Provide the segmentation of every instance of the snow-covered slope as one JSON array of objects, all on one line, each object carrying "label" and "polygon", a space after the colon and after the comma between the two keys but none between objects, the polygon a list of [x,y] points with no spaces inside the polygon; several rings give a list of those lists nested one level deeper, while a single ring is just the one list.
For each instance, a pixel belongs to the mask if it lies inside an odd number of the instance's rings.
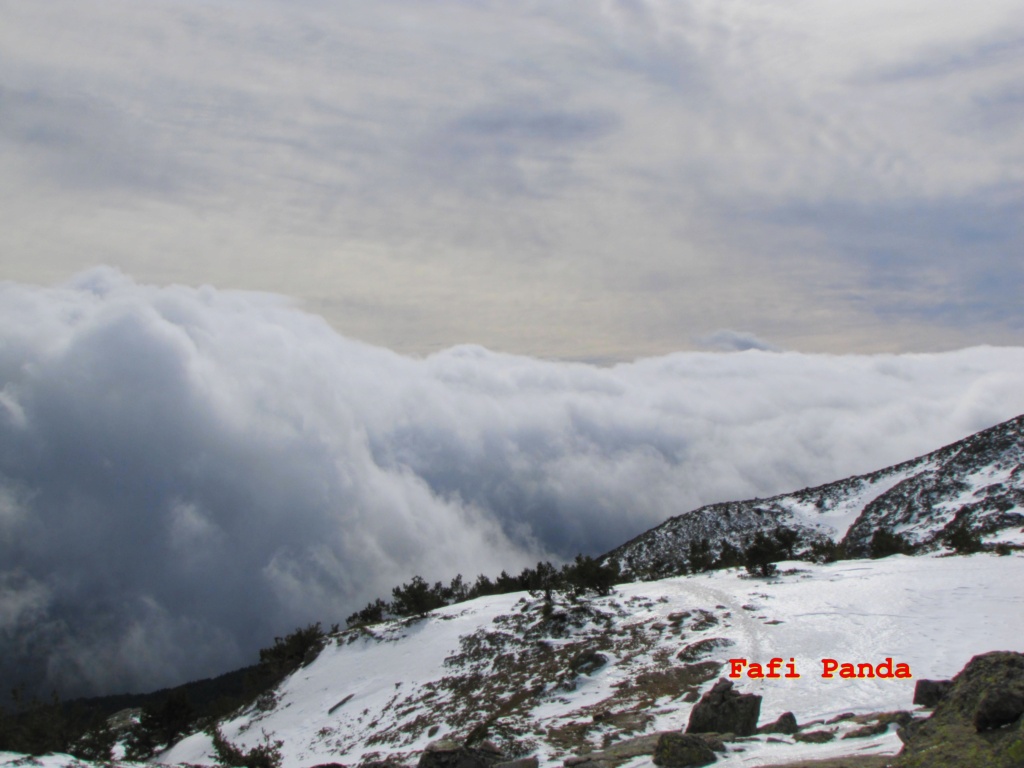
[{"label": "snow-covered slope", "polygon": [[[412,763],[432,739],[485,735],[510,754],[536,754],[543,765],[561,765],[566,757],[654,731],[685,728],[694,698],[729,670],[726,660],[740,657],[764,663],[774,657],[794,660],[800,679],[737,680],[739,690],[763,695],[761,723],[769,722],[785,711],[793,711],[800,723],[843,715],[912,708],[914,679],[822,679],[822,659],[877,664],[888,659],[909,664],[915,679],[954,676],[974,654],[995,649],[1024,651],[1024,554],[1003,557],[987,554],[964,557],[917,556],[811,565],[796,562],[779,564],[784,574],[770,580],[751,578],[738,569],[619,586],[611,596],[573,601],[565,596],[546,606],[543,596],[521,593],[480,599],[442,609],[418,620],[388,623],[335,635],[317,658],[284,681],[274,694],[222,725],[224,735],[248,748],[267,738],[283,740],[284,768],[390,759]],[[900,745],[893,731],[869,738],[841,740],[857,724],[847,721],[819,727],[838,732],[827,744],[797,744],[787,737],[772,743],[765,736],[731,746],[719,766],[759,765],[800,756],[896,752]],[[211,738],[196,733],[157,758],[162,763],[212,764]],[[650,766],[650,757],[635,757],[628,766]]]},{"label": "snow-covered slope", "polygon": [[604,559],[617,561],[624,573],[646,577],[684,572],[691,543],[706,539],[716,555],[725,541],[741,547],[759,531],[769,531],[781,525],[801,532],[804,547],[824,539],[843,542],[851,554],[867,555],[872,534],[881,527],[902,534],[925,549],[934,548],[951,524],[960,524],[992,538],[1007,530],[1024,526],[1024,416],[1020,416],[916,459],[869,474],[770,498],[714,504],[676,516],[606,554]]}]

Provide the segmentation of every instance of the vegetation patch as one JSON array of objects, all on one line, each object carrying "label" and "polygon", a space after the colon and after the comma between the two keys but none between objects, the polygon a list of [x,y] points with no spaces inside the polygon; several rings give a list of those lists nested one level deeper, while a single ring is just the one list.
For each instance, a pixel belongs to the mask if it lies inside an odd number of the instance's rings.
[{"label": "vegetation patch", "polygon": [[732,639],[716,637],[714,638],[706,638],[690,644],[683,648],[676,656],[679,661],[685,663],[691,663],[696,661],[715,652],[718,649],[731,647],[736,644]]}]

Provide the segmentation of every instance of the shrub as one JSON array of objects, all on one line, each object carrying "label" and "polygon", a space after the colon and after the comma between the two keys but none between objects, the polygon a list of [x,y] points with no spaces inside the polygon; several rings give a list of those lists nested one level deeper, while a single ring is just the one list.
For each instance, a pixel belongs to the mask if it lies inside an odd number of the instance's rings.
[{"label": "shrub", "polygon": [[473,586],[470,588],[468,597],[471,599],[473,598],[495,594],[496,592],[494,583],[487,575],[479,574]]},{"label": "shrub", "polygon": [[391,604],[392,611],[399,616],[410,616],[422,614],[447,604],[442,594],[443,588],[440,582],[436,583],[432,589],[421,576],[415,575],[409,584],[393,588],[392,593],[394,598]]},{"label": "shrub", "polygon": [[971,554],[981,551],[983,547],[980,535],[975,531],[971,530],[966,523],[956,522],[946,527],[942,538],[945,545],[959,554]]},{"label": "shrub", "polygon": [[696,573],[710,570],[714,564],[714,558],[711,552],[710,544],[707,538],[703,538],[699,540],[690,540],[688,547],[688,562],[690,571]]},{"label": "shrub", "polygon": [[718,558],[715,562],[714,567],[719,568],[729,568],[738,566],[743,564],[744,560],[743,552],[731,542],[725,541],[722,545]]},{"label": "shrub", "polygon": [[773,541],[762,531],[758,531],[748,546],[744,549],[744,565],[750,575],[756,575],[767,577],[775,574],[777,567],[774,562],[781,558],[782,552],[777,542]]},{"label": "shrub", "polygon": [[[319,622],[308,625],[304,628],[300,628],[283,637],[276,637],[273,646],[259,650],[260,664],[269,668],[279,675],[285,675],[297,669],[304,661],[311,651],[318,651],[323,647],[326,635]],[[332,627],[332,631],[336,631],[337,627]]]},{"label": "shrub", "polygon": [[896,533],[888,529],[880,528],[874,532],[870,543],[871,557],[877,559],[897,554],[912,554],[913,546],[903,534]]},{"label": "shrub", "polygon": [[126,757],[130,760],[138,761],[148,759],[161,747],[168,746],[190,731],[197,715],[186,693],[181,690],[172,690],[169,695],[157,703],[143,708],[139,722],[132,726],[126,739]]},{"label": "shrub", "polygon": [[804,557],[816,563],[829,563],[844,559],[846,558],[846,550],[844,545],[828,539],[812,541]]},{"label": "shrub", "polygon": [[117,735],[105,721],[99,725],[87,731],[71,745],[69,752],[74,756],[86,761],[110,763],[113,759],[113,748],[117,740]]},{"label": "shrub", "polygon": [[346,620],[346,626],[351,627],[373,624],[383,621],[390,610],[390,605],[380,598],[378,598],[362,609],[350,615]]},{"label": "shrub", "polygon": [[566,587],[571,587],[575,594],[581,594],[588,591],[593,591],[602,596],[610,594],[620,575],[618,563],[614,561],[607,565],[603,565],[600,561],[589,556],[577,555],[574,562],[565,566],[562,573]]},{"label": "shrub", "polygon": [[793,559],[795,547],[800,543],[801,537],[798,531],[784,526],[779,526],[774,530],[772,535],[777,545],[786,559]]},{"label": "shrub", "polygon": [[64,752],[72,738],[71,732],[72,726],[62,707],[58,696],[54,693],[50,702],[43,702],[36,698],[27,699],[23,689],[18,688],[12,691],[13,713],[7,713],[0,705],[0,750],[36,755],[52,752]]},{"label": "shrub", "polygon": [[207,732],[211,737],[216,755],[221,764],[233,768],[279,768],[282,760],[281,749],[283,742],[279,740],[271,742],[268,734],[264,730],[262,743],[248,751],[243,751],[225,738],[217,726],[212,726]]}]

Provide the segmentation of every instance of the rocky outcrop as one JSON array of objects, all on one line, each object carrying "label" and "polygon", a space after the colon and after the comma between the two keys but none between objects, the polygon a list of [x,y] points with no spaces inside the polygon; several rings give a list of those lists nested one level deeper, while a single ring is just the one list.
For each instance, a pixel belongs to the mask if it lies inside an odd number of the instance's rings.
[{"label": "rocky outcrop", "polygon": [[757,729],[757,722],[760,712],[761,696],[753,694],[741,694],[733,689],[733,682],[722,677],[709,691],[705,693],[691,711],[686,733],[731,733],[741,736],[753,735]]},{"label": "rocky outcrop", "polygon": [[713,653],[717,650],[735,645],[733,640],[726,638],[706,638],[688,645],[679,652],[676,657],[680,661],[686,663],[691,663]]},{"label": "rocky outcrop", "polygon": [[757,729],[757,733],[767,733],[793,735],[800,729],[795,716],[792,712],[785,712],[775,721],[769,724],[762,726]]},{"label": "rocky outcrop", "polygon": [[1024,653],[999,651],[975,656],[953,680],[947,695],[937,703],[934,711],[927,720],[914,722],[901,737],[906,745],[894,765],[900,768],[959,768],[963,766],[984,766],[988,768],[1019,768],[1024,765]]},{"label": "rocky outcrop", "polygon": [[[681,736],[680,731],[658,731],[611,744],[603,749],[565,758],[563,765],[567,768],[615,768],[638,757],[644,756],[653,757],[656,753],[660,742],[667,736]],[[722,738],[715,734],[692,734],[694,738],[698,739],[712,752],[725,752],[726,748]],[[666,743],[666,749],[673,740],[669,739]],[[701,749],[700,754],[705,754]]]},{"label": "rocky outcrop", "polygon": [[531,756],[512,760],[495,763],[493,768],[538,768],[539,764],[539,759],[535,756]]},{"label": "rocky outcrop", "polygon": [[1015,723],[1024,713],[1024,687],[1017,689],[1009,687],[1001,687],[985,694],[978,704],[974,712],[973,723],[978,733],[996,729]]},{"label": "rocky outcrop", "polygon": [[[800,534],[795,554],[806,554],[817,544],[826,551],[832,539],[792,510],[814,508],[825,514],[838,508],[859,509],[859,515],[842,540],[848,554],[859,556],[872,554],[871,538],[878,529],[899,530],[924,550],[940,548],[956,528],[978,536],[1024,525],[1024,472],[1014,471],[1024,458],[1024,414],[918,458],[876,472],[769,498],[712,504],[671,518],[601,557],[601,562],[617,562],[624,576],[654,578],[686,573],[693,566],[689,561],[690,548],[706,540],[710,558],[720,555],[725,542],[749,544],[759,531],[769,535],[781,525]],[[977,481],[994,471],[1011,473],[1001,482],[986,484]]]},{"label": "rocky outcrop", "polygon": [[460,745],[452,741],[443,739],[430,744],[421,755],[418,764],[418,768],[491,768],[497,764],[506,761],[505,756],[489,745],[481,747],[468,747]]},{"label": "rocky outcrop", "polygon": [[922,706],[929,708],[934,708],[949,692],[953,684],[951,680],[935,680],[921,679],[916,682],[913,703]]},{"label": "rocky outcrop", "polygon": [[826,743],[835,739],[835,729],[831,730],[820,730],[796,733],[793,738],[797,741],[807,743]]},{"label": "rocky outcrop", "polygon": [[604,768],[612,768],[639,756],[652,755],[659,739],[665,732],[656,732],[625,740],[611,745],[605,749],[567,758],[563,764],[569,768],[580,766],[586,768],[587,764]]},{"label": "rocky outcrop", "polygon": [[588,649],[579,653],[570,661],[569,666],[572,671],[577,674],[590,675],[607,664],[608,658],[603,654],[592,649]]},{"label": "rocky outcrop", "polygon": [[704,739],[692,734],[672,733],[664,733],[659,739],[655,747],[653,758],[654,764],[666,768],[686,768],[690,766],[702,766],[715,762],[717,758],[715,754]]}]

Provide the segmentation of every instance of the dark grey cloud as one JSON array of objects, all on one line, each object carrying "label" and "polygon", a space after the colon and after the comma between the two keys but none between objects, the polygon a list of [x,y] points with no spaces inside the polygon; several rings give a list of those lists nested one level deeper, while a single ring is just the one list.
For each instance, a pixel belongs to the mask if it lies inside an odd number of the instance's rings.
[{"label": "dark grey cloud", "polygon": [[418,572],[430,579],[517,568],[540,559],[602,552],[670,516],[712,501],[771,494],[876,468],[913,456],[1024,411],[1024,351],[985,347],[940,355],[839,357],[747,350],[743,354],[681,353],[603,368],[494,353],[476,345],[455,347],[420,360],[340,337],[322,321],[271,295],[138,284],[116,271],[99,268],[58,289],[0,283],[0,680],[57,687],[69,694],[152,688],[246,664],[272,637],[310,620],[335,621]]}]

